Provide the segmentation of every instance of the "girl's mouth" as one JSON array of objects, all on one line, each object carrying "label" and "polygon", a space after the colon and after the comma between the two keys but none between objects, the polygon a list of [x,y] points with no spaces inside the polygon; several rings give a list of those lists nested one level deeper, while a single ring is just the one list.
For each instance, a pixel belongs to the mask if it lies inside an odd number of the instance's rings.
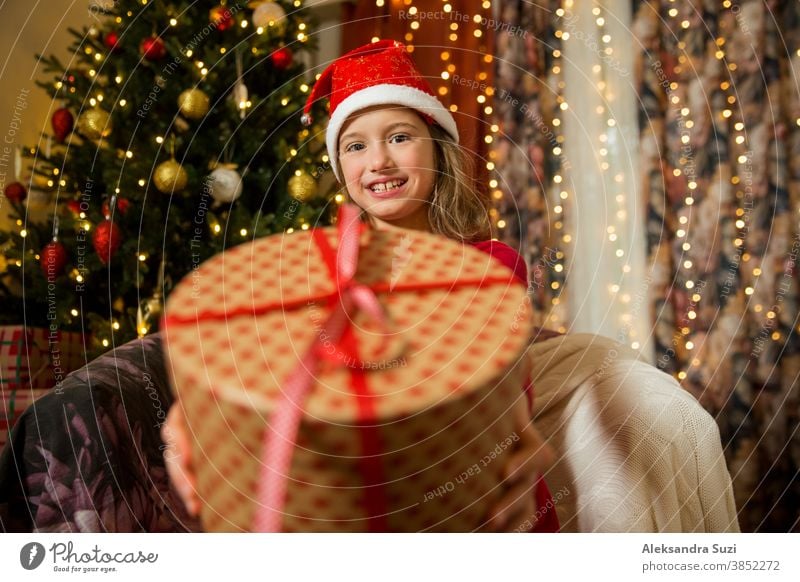
[{"label": "girl's mouth", "polygon": [[408,180],[394,179],[386,182],[378,183],[368,187],[373,196],[380,198],[388,198],[398,194],[406,183]]}]

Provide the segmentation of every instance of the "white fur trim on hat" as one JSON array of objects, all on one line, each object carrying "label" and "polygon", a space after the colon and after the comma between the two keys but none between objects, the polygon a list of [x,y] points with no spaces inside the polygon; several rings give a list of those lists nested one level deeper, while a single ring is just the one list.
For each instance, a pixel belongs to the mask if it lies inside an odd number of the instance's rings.
[{"label": "white fur trim on hat", "polygon": [[402,85],[383,84],[372,86],[356,92],[345,99],[337,106],[330,118],[326,132],[326,143],[330,161],[335,175],[341,181],[338,165],[338,138],[345,121],[354,113],[363,109],[377,105],[397,105],[409,107],[431,117],[458,143],[459,137],[456,122],[448,109],[434,96],[413,87]]}]

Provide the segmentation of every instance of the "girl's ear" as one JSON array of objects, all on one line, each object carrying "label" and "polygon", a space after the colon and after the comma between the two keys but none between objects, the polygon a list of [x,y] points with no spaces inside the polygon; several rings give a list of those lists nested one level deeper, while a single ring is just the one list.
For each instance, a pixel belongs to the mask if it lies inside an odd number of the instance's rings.
[{"label": "girl's ear", "polygon": [[170,409],[161,430],[161,435],[165,445],[164,450],[164,458],[166,470],[171,482],[191,516],[198,516],[200,509],[200,498],[196,490],[196,479],[191,456],[192,451],[189,441],[182,406],[177,401]]}]

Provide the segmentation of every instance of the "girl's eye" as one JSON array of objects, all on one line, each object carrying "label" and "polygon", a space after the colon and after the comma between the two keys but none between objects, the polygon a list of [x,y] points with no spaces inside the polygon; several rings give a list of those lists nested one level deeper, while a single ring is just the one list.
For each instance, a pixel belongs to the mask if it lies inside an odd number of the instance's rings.
[{"label": "girl's eye", "polygon": [[406,134],[396,134],[392,136],[391,136],[389,140],[392,143],[401,143],[409,140],[410,138],[411,137]]},{"label": "girl's eye", "polygon": [[353,152],[355,151],[359,151],[363,148],[363,144],[356,142],[347,145],[344,150],[347,153]]}]

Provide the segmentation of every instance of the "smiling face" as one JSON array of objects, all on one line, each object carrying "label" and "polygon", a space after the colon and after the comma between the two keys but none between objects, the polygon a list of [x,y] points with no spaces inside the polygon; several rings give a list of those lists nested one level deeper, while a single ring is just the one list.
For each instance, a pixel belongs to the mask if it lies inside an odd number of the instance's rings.
[{"label": "smiling face", "polygon": [[436,181],[435,148],[427,124],[413,109],[395,106],[376,106],[358,112],[345,123],[340,133],[338,148],[341,173],[351,200],[368,213],[380,227],[390,226],[430,231],[428,208]]}]

